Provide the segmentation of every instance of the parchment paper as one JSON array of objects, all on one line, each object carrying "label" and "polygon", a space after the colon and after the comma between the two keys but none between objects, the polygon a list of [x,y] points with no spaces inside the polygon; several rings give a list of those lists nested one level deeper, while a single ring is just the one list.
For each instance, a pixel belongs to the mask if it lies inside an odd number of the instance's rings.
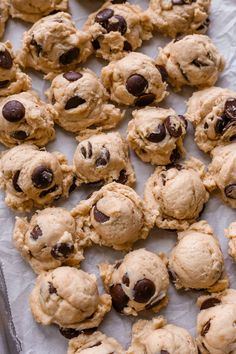
[{"label": "parchment paper", "polygon": [[[28,296],[35,283],[35,275],[14,248],[11,241],[14,223],[15,213],[11,211],[5,206],[3,193],[1,193],[0,204],[0,258],[3,263],[10,304],[17,335],[21,342],[23,354],[66,354],[68,340],[61,336],[56,326],[43,327],[35,323],[31,315],[28,303]],[[236,0],[212,0],[211,25],[208,33],[224,55],[227,62],[227,66],[218,83],[219,86],[225,87],[236,90]],[[227,254],[227,241],[224,236],[223,229],[236,219],[235,211],[226,206],[216,197],[211,197],[201,218],[206,219],[214,228],[220,240],[226,263],[226,269],[230,277],[231,287],[236,288],[236,266]],[[178,292],[171,286],[169,291],[170,301],[168,307],[160,313],[167,317],[168,321],[186,328],[195,335],[196,316],[198,312],[195,302],[200,293],[195,291],[185,292]],[[122,316],[112,310],[106,317],[100,328],[106,334],[114,337],[127,348],[130,342],[131,326],[137,318]],[[95,273],[98,278],[100,290],[104,292],[96,265],[102,261],[113,261],[121,257],[122,253],[103,247],[94,247],[85,252],[85,260],[82,264],[81,268],[86,271]],[[135,248],[145,247],[151,251],[164,251],[168,255],[176,240],[176,233],[154,229],[147,240],[135,243]],[[81,28],[89,13],[99,8],[103,2],[98,0],[70,0],[70,8],[77,26]],[[71,163],[77,143],[73,136],[57,128],[57,140],[47,146],[49,151],[57,150],[65,153]],[[137,177],[136,191],[141,195],[143,194],[144,184],[154,168],[142,162],[131,151],[131,157]],[[31,25],[18,21],[9,20],[4,40],[8,39],[13,42],[15,49],[20,47],[23,32]],[[171,93],[164,103],[160,105],[164,107],[173,107],[180,115],[185,113],[185,102],[191,94],[191,90],[185,89],[179,94]],[[139,51],[147,54],[154,58],[157,54],[159,47],[167,43],[169,39],[156,34],[153,39],[145,43]],[[198,157],[207,164],[210,160],[207,156],[200,152],[193,140],[193,129],[189,126],[185,144],[188,156],[192,155]],[[66,202],[57,204],[71,209],[92,190],[87,188],[75,191]],[[34,72],[30,72],[33,82],[33,87],[40,95],[45,100],[43,93],[48,86],[48,82],[42,80],[42,75]],[[105,62],[92,57],[85,65],[99,73]],[[125,119],[118,129],[125,136],[128,121],[131,117],[131,111],[128,109]],[[130,2],[139,4],[145,9],[148,4],[148,0],[130,0]],[[153,314],[149,313],[141,314],[138,318],[152,318]]]}]

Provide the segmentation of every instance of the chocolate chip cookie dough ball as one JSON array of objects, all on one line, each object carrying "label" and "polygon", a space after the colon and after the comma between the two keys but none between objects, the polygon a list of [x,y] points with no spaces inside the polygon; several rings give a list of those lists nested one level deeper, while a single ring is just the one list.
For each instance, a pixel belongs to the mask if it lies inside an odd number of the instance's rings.
[{"label": "chocolate chip cookie dough ball", "polygon": [[75,217],[77,225],[77,234],[79,238],[90,240],[93,243],[109,247],[112,247],[117,250],[129,250],[132,246],[133,243],[139,239],[145,239],[153,225],[151,222],[149,213],[145,207],[143,202],[133,189],[127,186],[114,182],[106,185],[98,191],[93,193],[89,199],[80,202],[72,211],[72,216]]},{"label": "chocolate chip cookie dough ball", "polygon": [[64,12],[60,12],[53,15],[47,16],[36,22],[29,30],[24,33],[23,40],[23,44],[18,56],[19,63],[24,67],[30,67],[45,73],[54,72],[61,72],[75,68],[81,63],[85,61],[92,51],[92,46],[90,42],[90,35],[77,29],[70,15]]},{"label": "chocolate chip cookie dough ball", "polygon": [[140,249],[129,253],[125,256],[123,260],[119,261],[112,265],[106,263],[100,264],[100,271],[106,291],[111,295],[113,306],[117,311],[127,315],[132,315],[137,316],[139,311],[152,309],[155,312],[159,312],[161,308],[167,305],[168,301],[167,293],[169,285],[169,278],[164,255],[157,256],[157,254],[147,251],[144,249]]},{"label": "chocolate chip cookie dough ball", "polygon": [[214,87],[206,89],[193,93],[187,104],[188,108],[186,114],[186,118],[195,126],[195,141],[200,149],[205,152],[209,152],[217,146],[229,144],[235,139],[236,135],[236,92],[226,89],[218,87]]},{"label": "chocolate chip cookie dough ball", "polygon": [[96,351],[96,354],[108,354],[106,353],[112,354],[110,353],[119,354],[125,354],[125,351],[121,346],[114,338],[110,337],[108,337],[104,334],[100,332],[95,332],[91,335],[81,335],[76,338],[70,340],[69,343],[69,347],[67,353],[68,354],[94,354]]},{"label": "chocolate chip cookie dough ball", "polygon": [[49,1],[41,0],[37,0],[37,3],[33,0],[11,0],[10,7],[10,15],[14,18],[18,18],[27,22],[35,23],[37,21],[42,17],[46,16],[54,12],[61,11],[67,11],[68,5],[68,0],[47,0]]},{"label": "chocolate chip cookie dough ball", "polygon": [[209,198],[209,194],[205,187],[205,168],[202,162],[194,158],[192,158],[180,164],[158,167],[147,181],[144,193],[144,201],[152,216],[151,219],[156,223],[157,227],[165,229],[182,230],[186,230],[191,224],[195,222]]},{"label": "chocolate chip cookie dough ball", "polygon": [[167,94],[166,87],[167,89],[167,85],[163,80],[162,75],[159,68],[155,65],[155,61],[142,53],[136,53],[132,52],[125,57],[117,61],[114,61],[102,69],[102,82],[110,94],[111,99],[117,103],[130,106],[133,105],[141,107],[154,103],[157,103],[163,100]]},{"label": "chocolate chip cookie dough ball", "polygon": [[5,26],[9,16],[9,0],[1,0],[0,3],[0,39],[3,35],[5,30]]},{"label": "chocolate chip cookie dough ball", "polygon": [[200,35],[189,35],[181,39],[172,41],[165,47],[162,50],[161,48],[155,63],[164,67],[168,75],[168,82],[173,86],[176,91],[179,91],[184,86],[195,86],[199,88],[213,86],[218,79],[219,73],[223,71],[225,64],[224,58],[223,57],[208,36]]},{"label": "chocolate chip cookie dough ball", "polygon": [[116,60],[121,58],[129,52],[134,50],[141,46],[143,40],[147,40],[151,38],[152,25],[149,17],[139,6],[130,4],[127,2],[123,4],[112,4],[109,0],[96,12],[90,15],[84,26],[84,30],[90,33],[92,37],[92,44],[97,56],[109,60]]},{"label": "chocolate chip cookie dough ball", "polygon": [[176,37],[183,34],[204,33],[207,31],[210,21],[208,17],[211,3],[211,0],[150,0],[150,3],[148,13],[152,20],[153,25],[156,30],[161,32],[165,35],[172,37]]},{"label": "chocolate chip cookie dough ball", "polygon": [[0,142],[9,147],[21,144],[25,142],[34,144],[38,146],[45,146],[47,143],[55,138],[54,121],[57,115],[57,113],[52,106],[41,101],[37,94],[33,91],[29,91],[6,97],[8,98],[0,99]]},{"label": "chocolate chip cookie dough ball", "polygon": [[42,208],[50,204],[55,200],[61,197],[68,197],[69,192],[73,181],[73,171],[72,167],[68,166],[67,161],[64,155],[58,152],[51,153],[44,150],[39,150],[36,146],[29,144],[22,144],[2,153],[0,161],[0,187],[6,192],[5,202],[7,206],[21,212],[26,211],[30,211],[33,207]]},{"label": "chocolate chip cookie dough ball", "polygon": [[162,317],[156,317],[152,321],[140,320],[133,325],[132,332],[132,340],[131,347],[128,349],[127,354],[158,354],[156,353],[165,354],[198,354],[198,350],[195,341],[192,337],[188,331],[181,327],[176,326],[171,324],[167,324],[167,321]]},{"label": "chocolate chip cookie dough ball", "polygon": [[236,222],[232,222],[225,231],[225,235],[228,239],[228,253],[236,262]]},{"label": "chocolate chip cookie dough ball", "polygon": [[191,225],[186,231],[178,233],[178,243],[172,250],[169,259],[168,267],[176,288],[179,289],[184,288],[185,290],[192,289],[206,289],[210,292],[216,292],[224,290],[228,287],[228,280],[224,273],[224,258],[218,241],[214,235],[213,230],[206,221],[201,221]]},{"label": "chocolate chip cookie dough ball", "polygon": [[90,135],[103,130],[107,130],[115,127],[120,122],[123,117],[121,111],[112,104],[108,103],[109,96],[101,82],[97,77],[95,73],[88,69],[82,69],[78,71],[70,71],[55,77],[52,81],[51,86],[45,93],[58,113],[56,121],[58,125],[59,125],[68,131],[82,135]]},{"label": "chocolate chip cookie dough ball", "polygon": [[135,174],[129,158],[128,146],[126,142],[118,132],[111,132],[113,133],[95,135],[80,142],[74,154],[74,160],[75,172],[77,176],[77,184],[86,183],[102,182],[107,183],[115,181],[132,186],[135,181]]},{"label": "chocolate chip cookie dough ball", "polygon": [[197,343],[200,353],[205,354],[230,354],[236,352],[236,332],[235,328],[236,316],[236,290],[232,289],[229,289],[219,294],[214,294],[207,296],[202,296],[199,298],[197,303],[201,310],[197,319]]},{"label": "chocolate chip cookie dough ball", "polygon": [[132,114],[133,118],[128,125],[128,133],[127,138],[131,147],[136,153],[142,161],[158,165],[166,165],[183,156],[185,152],[183,145],[183,139],[187,130],[187,122],[184,116],[179,115],[172,109],[167,109],[151,107],[147,107],[139,110],[135,110]]},{"label": "chocolate chip cookie dough ball", "polygon": [[60,267],[51,271],[45,272],[38,276],[35,286],[30,296],[30,304],[33,317],[39,323],[43,325],[57,324],[61,329],[61,333],[67,337],[79,336],[80,331],[97,327],[102,321],[106,313],[110,311],[111,305],[111,299],[109,295],[105,294],[100,296],[99,294],[95,275],[90,274],[72,267]]}]

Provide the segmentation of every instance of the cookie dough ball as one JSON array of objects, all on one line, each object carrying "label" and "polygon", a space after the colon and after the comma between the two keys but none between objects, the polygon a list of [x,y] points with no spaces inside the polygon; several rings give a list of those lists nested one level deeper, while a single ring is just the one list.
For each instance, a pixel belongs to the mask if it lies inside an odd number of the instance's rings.
[{"label": "cookie dough ball", "polygon": [[109,60],[116,60],[121,58],[131,51],[136,49],[142,45],[142,41],[150,39],[152,36],[152,25],[149,17],[139,6],[130,4],[127,2],[123,4],[113,4],[108,1],[96,12],[90,15],[84,27],[84,31],[90,32],[92,39],[92,44],[97,56]]},{"label": "cookie dough ball", "polygon": [[164,257],[164,255],[157,256],[157,254],[147,251],[144,249],[140,249],[129,253],[125,256],[123,260],[119,261],[112,265],[105,263],[100,265],[100,271],[106,291],[111,294],[113,306],[117,311],[127,315],[132,315],[137,316],[139,311],[152,309],[156,313],[163,307],[167,305],[168,301],[167,293],[169,285],[169,278]]},{"label": "cookie dough ball", "polygon": [[204,33],[207,31],[210,21],[208,17],[210,8],[211,0],[150,0],[150,3],[148,13],[152,20],[154,27],[157,31],[161,32],[165,35],[169,36],[173,38],[183,34]]},{"label": "cookie dough ball", "polygon": [[124,350],[121,346],[114,338],[110,337],[108,337],[104,334],[100,332],[95,332],[91,335],[81,335],[76,338],[70,340],[69,343],[69,347],[67,353],[68,354],[94,354],[96,350],[96,354],[108,354],[106,353],[112,354],[110,353],[119,354],[125,354]]},{"label": "cookie dough ball", "polygon": [[21,212],[26,211],[30,211],[34,207],[39,208],[43,208],[61,197],[68,197],[73,181],[73,171],[72,167],[68,166],[67,161],[64,155],[58,152],[51,153],[44,150],[39,150],[36,146],[29,144],[22,144],[2,153],[0,161],[0,187],[6,192],[5,202],[7,206]]},{"label": "cookie dough ball", "polygon": [[5,30],[5,26],[9,16],[9,0],[1,0],[0,3],[0,39],[3,35]]},{"label": "cookie dough ball", "polygon": [[37,21],[42,17],[46,16],[54,12],[63,11],[67,11],[68,5],[68,0],[51,0],[47,1],[43,0],[37,0],[36,4],[34,0],[11,0],[10,9],[10,15],[14,18],[18,18],[27,22],[35,23]]},{"label": "cookie dough ball", "polygon": [[218,87],[214,87],[206,89],[193,93],[187,104],[188,108],[186,114],[186,118],[191,121],[195,128],[195,141],[200,149],[205,152],[209,152],[217,146],[229,144],[235,139],[236,135],[236,92],[226,89]]},{"label": "cookie dough ball", "polygon": [[236,208],[236,178],[235,174],[236,154],[236,143],[232,143],[225,146],[220,146],[216,148],[212,152],[212,161],[208,167],[208,172],[206,182],[207,188],[211,191],[217,189],[220,193],[221,197],[225,203],[229,204],[232,208]]},{"label": "cookie dough ball", "polygon": [[171,353],[176,354],[198,354],[198,350],[196,344],[194,340],[188,331],[181,327],[176,326],[171,324],[167,324],[167,321],[162,317],[156,317],[152,321],[140,320],[135,323],[132,329],[132,340],[131,347],[128,349],[127,354],[158,354],[156,353],[167,354]]},{"label": "cookie dough ball", "polygon": [[223,71],[225,64],[224,58],[223,57],[208,36],[200,35],[189,35],[181,39],[170,42],[167,46],[160,50],[159,54],[156,60],[157,64],[164,67],[168,75],[168,82],[173,86],[176,91],[178,91],[185,85],[201,88],[209,86],[213,86],[219,77],[219,73]]},{"label": "cookie dough ball", "polygon": [[142,53],[136,53],[132,52],[125,57],[117,61],[114,61],[102,69],[102,80],[104,85],[110,94],[111,99],[117,103],[127,105],[133,105],[141,107],[154,103],[157,103],[163,100],[167,94],[166,87],[167,89],[167,85],[163,80],[162,75],[159,68],[155,65],[155,61]]},{"label": "cookie dough ball", "polygon": [[52,106],[41,101],[37,94],[33,91],[29,91],[6,97],[8,98],[0,99],[0,142],[6,146],[11,147],[25,142],[34,144],[41,147],[46,145],[47,143],[55,138],[54,120],[57,115],[57,113]]},{"label": "cookie dough ball", "polygon": [[40,274],[37,279],[36,284],[30,296],[30,305],[33,317],[39,323],[43,325],[57,324],[61,328],[61,333],[67,337],[78,336],[81,331],[88,329],[97,327],[102,321],[106,313],[110,311],[111,307],[111,299],[109,295],[105,294],[100,296],[99,294],[95,275],[89,274],[81,270],[74,268],[65,266]]},{"label": "cookie dough ball", "polygon": [[47,208],[41,211],[37,211],[33,216],[29,222],[27,218],[21,218],[17,217],[13,233],[13,239],[16,247],[24,258],[28,261],[35,272],[38,273],[56,268],[62,265],[78,266],[83,258],[82,241],[80,244],[80,240],[76,240],[75,233],[76,229],[75,220],[66,209],[60,208]]},{"label": "cookie dough ball", "polygon": [[58,113],[56,122],[66,130],[80,135],[93,134],[102,130],[107,130],[115,127],[120,122],[123,117],[121,111],[112,104],[108,103],[109,96],[101,82],[97,77],[95,73],[88,69],[82,69],[79,71],[71,71],[57,76],[52,80],[51,87],[46,92],[46,94]]},{"label": "cookie dough ball", "polygon": [[133,118],[128,125],[128,134],[127,138],[131,147],[136,153],[142,161],[158,165],[166,165],[174,161],[184,155],[185,151],[183,145],[183,139],[187,130],[187,122],[184,116],[179,115],[172,109],[167,109],[151,107],[147,107],[133,112]]},{"label": "cookie dough ball", "polygon": [[183,288],[187,290],[190,289],[206,289],[210,292],[214,292],[221,291],[228,287],[228,280],[224,273],[224,258],[218,241],[214,235],[213,230],[206,221],[201,221],[192,225],[185,231],[178,233],[178,242],[171,252],[169,259],[168,267],[174,281],[175,287],[179,289]]},{"label": "cookie dough ball", "polygon": [[229,239],[228,244],[228,253],[236,262],[236,222],[232,222],[226,230],[225,228],[225,236]]},{"label": "cookie dough ball", "polygon": [[207,296],[201,296],[198,300],[198,304],[201,310],[197,319],[197,339],[196,339],[199,349],[202,354],[230,354],[236,352],[236,332],[235,328],[236,316],[236,290],[232,289],[229,289],[224,292],[219,294],[214,294]]},{"label": "cookie dough ball", "polygon": [[153,225],[151,222],[149,213],[145,207],[143,202],[133,189],[127,186],[114,182],[106,185],[98,191],[93,193],[89,199],[82,201],[72,210],[72,215],[76,218],[78,238],[87,239],[96,244],[111,247],[117,250],[129,250],[134,242],[140,239],[145,239]]},{"label": "cookie dough ball", "polygon": [[64,12],[60,12],[53,15],[47,16],[36,22],[29,30],[24,33],[22,50],[19,52],[18,59],[19,63],[24,67],[30,67],[45,73],[54,72],[61,72],[75,68],[81,63],[85,61],[92,51],[92,47],[90,41],[90,35],[77,29],[70,15]]},{"label": "cookie dough ball", "polygon": [[195,222],[209,198],[209,194],[205,187],[205,168],[202,162],[192,157],[190,160],[180,164],[158,167],[147,181],[144,193],[144,201],[150,212],[154,221],[158,228],[178,230],[186,230],[191,224]]}]

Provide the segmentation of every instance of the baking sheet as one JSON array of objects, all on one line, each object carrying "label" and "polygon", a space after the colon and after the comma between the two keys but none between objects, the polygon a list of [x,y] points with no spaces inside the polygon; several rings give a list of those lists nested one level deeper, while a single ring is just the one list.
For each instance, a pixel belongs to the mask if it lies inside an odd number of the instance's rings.
[{"label": "baking sheet", "polygon": [[[32,318],[28,303],[28,296],[35,283],[35,275],[14,248],[11,241],[14,223],[15,213],[5,207],[3,192],[0,196],[0,259],[3,263],[3,267],[13,319],[17,335],[21,343],[22,353],[27,354],[66,354],[68,340],[61,336],[56,326],[50,326],[44,327],[37,324]],[[212,0],[211,25],[208,33],[224,55],[227,62],[227,66],[218,83],[219,86],[225,87],[236,90],[236,5],[235,0]],[[231,287],[236,288],[236,265],[227,254],[227,241],[224,236],[224,230],[232,221],[236,220],[235,211],[224,205],[215,197],[211,197],[201,217],[209,222],[213,227],[220,240],[226,263],[226,270],[230,277]],[[195,302],[200,293],[196,291],[185,292],[181,291],[177,292],[171,284],[169,292],[170,301],[168,307],[160,313],[173,323],[185,327],[194,335],[195,333],[196,318],[198,311]],[[122,316],[112,310],[106,317],[99,329],[107,334],[114,337],[127,348],[130,342],[131,326],[137,318]],[[103,261],[113,261],[122,257],[122,253],[103,247],[97,246],[85,251],[85,259],[82,263],[81,268],[86,271],[97,274],[100,290],[103,290],[97,267],[97,264]],[[176,242],[176,233],[154,229],[146,241],[137,242],[134,248],[146,247],[148,250],[157,252],[164,251],[167,255]],[[98,0],[70,0],[70,9],[77,26],[81,28],[89,13],[99,8],[103,2]],[[50,151],[57,150],[63,152],[71,162],[77,144],[73,136],[57,128],[57,140],[46,147]],[[138,159],[132,151],[131,158],[137,177],[136,191],[142,196],[145,182],[152,172],[154,168]],[[20,46],[23,33],[30,25],[17,21],[9,20],[4,38],[12,41],[16,50]],[[186,89],[178,94],[171,93],[164,103],[159,104],[163,107],[173,107],[180,115],[185,113],[185,102],[191,94],[191,89]],[[184,143],[187,151],[187,156],[195,156],[207,164],[210,158],[200,152],[193,140],[193,130],[189,124],[188,133]],[[138,50],[154,58],[157,54],[158,48],[170,40],[156,34],[153,39],[146,43]],[[91,189],[87,188],[74,191],[67,202],[55,204],[70,209],[90,193]],[[48,83],[42,80],[42,75],[35,72],[28,72],[33,80],[33,87],[45,101],[44,91],[48,87]],[[92,57],[85,65],[99,74],[102,66],[107,63]],[[128,121],[131,117],[131,110],[127,110],[126,118],[119,127],[120,132],[125,135]],[[139,4],[145,9],[148,5],[148,0],[130,0],[131,3]],[[141,314],[138,318],[150,318],[154,315],[150,312]],[[0,350],[1,354],[3,350],[1,346]],[[1,146],[0,150],[5,149]]]}]

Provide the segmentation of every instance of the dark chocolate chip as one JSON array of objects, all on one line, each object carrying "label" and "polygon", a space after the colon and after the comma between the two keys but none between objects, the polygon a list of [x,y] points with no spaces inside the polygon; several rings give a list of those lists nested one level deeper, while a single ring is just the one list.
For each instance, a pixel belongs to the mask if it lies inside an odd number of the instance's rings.
[{"label": "dark chocolate chip", "polygon": [[12,183],[14,188],[17,192],[22,192],[22,190],[18,184],[18,179],[20,174],[20,170],[16,171],[12,179]]},{"label": "dark chocolate chip", "polygon": [[208,123],[206,121],[204,124],[204,129],[208,129],[209,127]]},{"label": "dark chocolate chip", "polygon": [[99,39],[96,39],[92,41],[92,45],[94,49],[95,50],[101,49],[100,48],[100,44],[98,40]]},{"label": "dark chocolate chip", "polygon": [[28,135],[25,131],[19,130],[14,132],[10,135],[14,138],[14,139],[22,141],[26,139],[28,136]]},{"label": "dark chocolate chip", "polygon": [[43,165],[36,167],[33,172],[31,178],[34,186],[39,189],[44,189],[48,187],[49,187],[53,180],[54,176],[53,171],[48,167],[44,165]]},{"label": "dark chocolate chip", "polygon": [[124,42],[123,50],[126,51],[132,51],[132,45],[127,41]]},{"label": "dark chocolate chip", "polygon": [[78,336],[83,333],[82,331],[71,328],[59,328],[60,333],[66,338],[69,339],[71,339]]},{"label": "dark chocolate chip", "polygon": [[130,283],[130,281],[127,273],[125,273],[122,278],[122,283],[126,285],[128,287]]},{"label": "dark chocolate chip", "polygon": [[72,97],[67,101],[67,102],[65,106],[65,110],[68,110],[73,109],[81,105],[87,101],[85,100],[79,96],[77,95]]},{"label": "dark chocolate chip", "polygon": [[122,184],[126,184],[128,180],[128,178],[127,171],[124,169],[123,168],[120,172],[119,178],[116,180],[116,182]]},{"label": "dark chocolate chip", "polygon": [[68,72],[64,74],[63,75],[64,78],[69,81],[72,82],[79,80],[81,78],[82,78],[83,75],[77,72],[71,71],[69,72]]},{"label": "dark chocolate chip", "polygon": [[33,240],[37,241],[36,240],[43,235],[41,228],[37,225],[32,229],[32,231],[30,232],[30,236]]},{"label": "dark chocolate chip", "polygon": [[74,251],[74,245],[69,243],[58,243],[52,248],[51,253],[51,255],[56,259],[64,258],[68,258]]},{"label": "dark chocolate chip", "polygon": [[110,218],[110,217],[104,214],[100,211],[98,210],[96,205],[95,204],[93,212],[94,216],[94,219],[99,223],[103,223],[107,222]]},{"label": "dark chocolate chip", "polygon": [[126,88],[128,92],[134,96],[140,97],[138,96],[140,96],[144,93],[148,86],[148,82],[142,75],[138,74],[133,74],[127,79],[126,84]]},{"label": "dark chocolate chip", "polygon": [[201,336],[203,336],[204,337],[208,332],[210,328],[211,324],[210,322],[212,321],[210,320],[207,322],[206,322],[202,328],[201,332]]},{"label": "dark chocolate chip", "polygon": [[88,349],[96,347],[97,346],[99,346],[103,343],[100,341],[95,344],[89,347],[88,348]]},{"label": "dark chocolate chip", "polygon": [[105,28],[107,28],[108,24],[108,20],[114,15],[114,11],[112,9],[106,8],[98,12],[95,18],[95,22],[99,23],[99,24]]},{"label": "dark chocolate chip", "polygon": [[172,152],[170,157],[170,161],[173,163],[180,159],[181,157],[181,155],[178,149],[179,148],[175,148]]},{"label": "dark chocolate chip", "polygon": [[155,293],[155,284],[150,280],[145,278],[141,280],[140,280],[135,284],[134,289],[134,299],[136,302],[143,303],[147,302]]},{"label": "dark chocolate chip", "polygon": [[57,294],[57,291],[55,287],[54,287],[52,282],[48,282],[49,286],[49,294]]},{"label": "dark chocolate chip", "polygon": [[5,51],[1,51],[0,54],[0,67],[4,69],[11,69],[13,65],[13,61],[10,53],[6,48]]},{"label": "dark chocolate chip", "polygon": [[[51,193],[55,192],[58,188],[58,187],[59,186],[55,185],[50,188],[41,192],[39,195],[40,198],[42,198]],[[58,199],[61,197],[59,196],[58,196],[54,199]]]},{"label": "dark chocolate chip", "polygon": [[197,59],[193,60],[191,64],[199,68],[206,67],[210,65],[207,63],[203,63],[205,62],[198,60],[200,59]]},{"label": "dark chocolate chip", "polygon": [[[175,116],[168,116],[166,120],[165,121],[165,125],[170,135],[171,136],[177,138],[181,136],[182,134],[182,128]],[[177,121],[177,126],[176,124]]]},{"label": "dark chocolate chip", "polygon": [[149,141],[154,143],[158,143],[163,140],[165,139],[166,135],[166,130],[164,124],[159,124],[156,128],[154,132],[151,133],[145,138]]},{"label": "dark chocolate chip", "polygon": [[119,268],[122,263],[122,261],[118,261],[115,265],[114,268],[117,269]]},{"label": "dark chocolate chip", "polygon": [[225,114],[228,118],[232,119],[236,119],[236,98],[231,98],[227,100],[225,104]]},{"label": "dark chocolate chip", "polygon": [[3,80],[5,81],[0,81],[0,90],[1,88],[5,88],[10,84],[10,80]]},{"label": "dark chocolate chip", "polygon": [[168,80],[168,74],[164,66],[160,65],[156,65],[156,67],[159,71],[161,75],[162,79],[163,82],[167,82]]},{"label": "dark chocolate chip", "polygon": [[227,186],[226,186],[224,190],[224,192],[227,198],[234,199],[236,199],[236,184],[231,184]]},{"label": "dark chocolate chip", "polygon": [[110,153],[109,151],[106,147],[102,147],[101,149],[100,156],[96,159],[95,163],[96,167],[105,166],[109,163],[110,159]]},{"label": "dark chocolate chip", "polygon": [[8,101],[3,107],[2,110],[2,114],[5,119],[10,122],[17,122],[23,119],[25,115],[25,108],[22,103],[16,100],[10,100],[12,101]]},{"label": "dark chocolate chip", "polygon": [[112,298],[112,304],[116,311],[121,312],[127,304],[129,300],[128,296],[125,294],[122,288],[121,284],[117,284],[110,287],[110,294]]},{"label": "dark chocolate chip", "polygon": [[136,105],[134,106],[142,107],[146,106],[154,102],[154,101],[156,97],[154,94],[150,93],[143,95],[136,99],[134,104]]},{"label": "dark chocolate chip", "polygon": [[230,119],[225,115],[223,115],[223,116],[217,119],[215,126],[215,130],[216,134],[222,134],[225,128],[230,121]]},{"label": "dark chocolate chip", "polygon": [[201,305],[200,310],[204,310],[215,306],[221,303],[221,301],[219,299],[215,298],[209,298],[205,300]]},{"label": "dark chocolate chip", "polygon": [[59,57],[59,61],[62,65],[66,65],[71,64],[74,60],[78,59],[78,58],[80,54],[80,49],[76,47],[74,48],[72,48],[65,53],[64,53]]},{"label": "dark chocolate chip", "polygon": [[107,31],[110,32],[114,31],[114,32],[118,31],[119,32],[123,35],[126,33],[127,29],[127,25],[126,21],[123,16],[117,15],[116,15],[112,17],[112,18],[108,23],[107,27]]},{"label": "dark chocolate chip", "polygon": [[35,47],[36,52],[37,56],[39,56],[43,49],[42,45],[38,44],[34,38],[33,38],[30,43],[31,45]]}]

